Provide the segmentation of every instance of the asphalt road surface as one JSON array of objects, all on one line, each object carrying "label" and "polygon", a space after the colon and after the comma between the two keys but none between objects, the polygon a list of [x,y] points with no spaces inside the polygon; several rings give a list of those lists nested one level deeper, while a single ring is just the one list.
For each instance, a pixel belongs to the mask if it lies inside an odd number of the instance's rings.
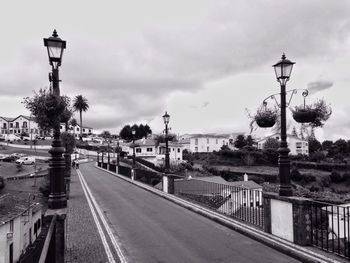
[{"label": "asphalt road surface", "polygon": [[97,169],[90,163],[80,165],[81,174],[93,197],[105,216],[123,256],[126,262],[177,262],[198,262],[202,263],[209,262],[240,262],[244,263],[255,262],[299,262],[294,259],[260,243],[186,209],[103,171]]}]

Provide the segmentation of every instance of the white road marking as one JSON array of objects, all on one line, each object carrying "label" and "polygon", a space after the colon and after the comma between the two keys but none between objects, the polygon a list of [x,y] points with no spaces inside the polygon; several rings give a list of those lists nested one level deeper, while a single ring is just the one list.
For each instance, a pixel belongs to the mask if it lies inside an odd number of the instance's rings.
[{"label": "white road marking", "polygon": [[94,197],[92,194],[90,189],[86,182],[85,178],[82,175],[81,171],[79,170],[77,170],[78,174],[80,177],[88,193],[97,212],[110,238],[114,248],[121,262],[122,263],[127,263],[127,261],[125,257],[122,252],[120,245],[118,244],[122,243],[118,240],[116,238],[113,234],[106,220],[104,215],[101,210]]},{"label": "white road marking", "polygon": [[115,263],[115,261],[113,255],[109,246],[107,240],[103,231],[100,223],[98,219],[95,211],[92,204],[87,192],[83,184],[81,174],[79,174],[79,170],[77,170],[79,179],[81,183],[85,196],[88,202],[89,207],[91,211],[100,236],[108,258],[109,263]]}]

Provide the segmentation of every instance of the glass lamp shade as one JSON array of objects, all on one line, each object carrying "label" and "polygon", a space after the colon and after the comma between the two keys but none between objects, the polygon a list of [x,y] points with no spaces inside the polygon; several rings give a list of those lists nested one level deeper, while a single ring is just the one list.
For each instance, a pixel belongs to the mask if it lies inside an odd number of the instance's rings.
[{"label": "glass lamp shade", "polygon": [[55,29],[51,37],[47,38],[44,39],[44,46],[47,47],[47,50],[49,58],[50,64],[51,65],[55,68],[56,68],[61,65],[62,60],[63,52],[66,47],[66,41],[64,41],[60,38],[59,38],[57,33]]},{"label": "glass lamp shade", "polygon": [[290,77],[294,63],[287,59],[286,58],[285,54],[283,54],[282,57],[282,59],[274,65],[273,65],[275,72],[277,80],[288,80]]},{"label": "glass lamp shade", "polygon": [[165,124],[167,125],[169,123],[170,119],[170,115],[166,112],[165,113],[162,117],[163,117],[164,123]]}]

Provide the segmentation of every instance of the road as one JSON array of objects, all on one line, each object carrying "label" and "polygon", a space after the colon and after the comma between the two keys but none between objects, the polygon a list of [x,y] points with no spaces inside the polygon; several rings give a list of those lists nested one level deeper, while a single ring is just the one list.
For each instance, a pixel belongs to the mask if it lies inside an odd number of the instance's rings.
[{"label": "road", "polygon": [[[120,253],[125,257],[125,262],[198,262],[202,263],[207,262],[299,262],[294,259],[260,243],[186,209],[103,171],[98,170],[91,163],[80,165],[80,182],[86,185],[91,195],[103,212],[111,229]],[[109,247],[113,250],[112,241],[108,239],[107,230],[103,231],[108,240]],[[112,251],[113,256],[117,254]]]}]

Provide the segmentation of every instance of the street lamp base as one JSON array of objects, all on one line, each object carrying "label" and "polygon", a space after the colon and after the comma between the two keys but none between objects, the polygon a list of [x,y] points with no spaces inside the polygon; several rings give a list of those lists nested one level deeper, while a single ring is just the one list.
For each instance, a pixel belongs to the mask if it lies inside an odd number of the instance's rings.
[{"label": "street lamp base", "polygon": [[67,207],[67,201],[66,194],[64,193],[62,193],[60,194],[51,195],[50,193],[48,200],[48,207],[51,209],[58,209]]}]

